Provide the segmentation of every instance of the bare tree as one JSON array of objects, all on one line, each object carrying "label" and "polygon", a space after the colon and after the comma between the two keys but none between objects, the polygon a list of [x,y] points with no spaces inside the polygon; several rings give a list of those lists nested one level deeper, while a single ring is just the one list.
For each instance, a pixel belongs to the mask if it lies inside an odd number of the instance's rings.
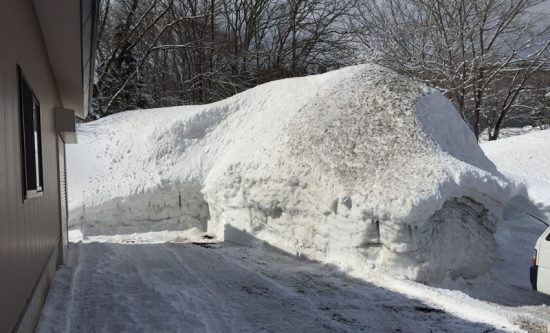
[{"label": "bare tree", "polygon": [[519,115],[526,110],[524,102],[529,100],[528,96],[542,93],[532,82],[533,75],[547,71],[550,60],[550,25],[541,23],[540,18],[531,9],[541,1],[535,0],[459,0],[455,1],[439,0],[362,0],[362,5],[358,7],[358,23],[361,28],[357,41],[368,47],[368,58],[407,75],[439,88],[454,101],[459,113],[473,128],[475,134],[478,139],[483,126],[487,128],[490,140],[496,140],[505,121]]},{"label": "bare tree", "polygon": [[349,32],[350,13],[357,0],[148,0],[118,0],[102,2],[100,14],[99,43],[97,54],[98,63],[93,109],[90,118],[95,118],[116,112],[133,109],[213,102],[257,85],[274,79],[318,73],[352,63],[353,59],[349,41],[353,37]]}]

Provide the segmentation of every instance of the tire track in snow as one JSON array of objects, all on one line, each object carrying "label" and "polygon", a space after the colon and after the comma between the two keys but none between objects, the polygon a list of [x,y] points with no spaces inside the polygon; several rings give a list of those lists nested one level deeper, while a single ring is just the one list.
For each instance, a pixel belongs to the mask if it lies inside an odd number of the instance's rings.
[{"label": "tire track in snow", "polygon": [[[226,304],[230,304],[240,317],[252,326],[252,331],[291,331],[312,332],[322,327],[329,330],[342,331],[344,327],[334,327],[334,323],[317,311],[310,301],[302,298],[288,288],[282,287],[265,277],[213,251],[198,247],[181,247],[177,245],[169,245],[175,255],[180,257],[191,272],[200,271],[203,276],[202,283],[206,290],[215,291]],[[204,260],[197,260],[193,258],[201,258]]]},{"label": "tire track in snow", "polygon": [[[173,251],[171,246],[162,245],[154,256],[147,249],[139,248],[140,254],[140,260],[135,261],[138,269],[143,278],[144,283],[154,284],[162,296],[170,300],[173,305],[182,311],[196,314],[207,332],[242,332],[251,331],[249,326],[235,320],[235,314],[229,304],[224,303],[220,297],[203,283],[204,277],[198,274],[187,266],[186,261],[190,260],[196,260],[193,248],[189,246],[185,251],[193,252],[183,260]],[[151,270],[151,266],[158,262],[159,257],[163,259],[157,270]],[[173,281],[168,285],[166,281]],[[197,258],[201,261],[201,255]]]}]

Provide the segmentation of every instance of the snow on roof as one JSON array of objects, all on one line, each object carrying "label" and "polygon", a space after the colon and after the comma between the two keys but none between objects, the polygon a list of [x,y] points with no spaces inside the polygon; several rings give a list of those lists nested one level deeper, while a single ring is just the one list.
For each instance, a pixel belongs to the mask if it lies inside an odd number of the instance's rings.
[{"label": "snow on roof", "polygon": [[[108,215],[112,225],[118,223],[116,216],[137,221],[151,215],[151,209],[141,211],[139,219],[132,213],[120,213],[122,204],[132,202],[153,206],[165,221],[177,219],[178,228],[183,228],[185,217],[195,213],[182,213],[181,199],[190,205],[208,203],[207,216],[192,223],[195,227],[209,219],[208,229],[222,238],[239,241],[241,231],[291,252],[302,252],[312,256],[329,256],[342,250],[380,244],[391,252],[376,259],[399,253],[430,252],[425,234],[435,232],[426,226],[437,211],[456,198],[461,202],[451,204],[455,211],[465,211],[481,203],[479,214],[497,222],[504,204],[516,191],[484,155],[473,135],[449,101],[437,91],[405,78],[383,67],[369,64],[351,67],[321,75],[277,81],[262,85],[220,102],[202,106],[188,106],[120,113],[79,127],[79,145],[68,147],[68,169],[71,218],[92,206],[99,212],[117,208],[118,213]],[[407,260],[428,266],[433,258],[411,256]],[[163,203],[153,203],[156,193],[161,193]],[[162,207],[176,204],[180,206],[163,213]],[[464,196],[474,204],[464,204]],[[418,267],[409,276],[417,276]],[[378,255],[381,250],[369,249]]]}]

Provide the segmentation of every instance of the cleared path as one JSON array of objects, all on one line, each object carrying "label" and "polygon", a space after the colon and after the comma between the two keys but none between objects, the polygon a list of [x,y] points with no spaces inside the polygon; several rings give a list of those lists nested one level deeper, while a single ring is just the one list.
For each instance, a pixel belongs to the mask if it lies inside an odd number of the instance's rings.
[{"label": "cleared path", "polygon": [[493,332],[497,330],[486,324],[468,322],[404,296],[349,277],[334,267],[304,260],[271,251],[219,244],[201,246],[192,244],[171,243],[157,244],[71,243],[71,257],[68,265],[57,273],[38,328],[38,332],[362,332]]}]

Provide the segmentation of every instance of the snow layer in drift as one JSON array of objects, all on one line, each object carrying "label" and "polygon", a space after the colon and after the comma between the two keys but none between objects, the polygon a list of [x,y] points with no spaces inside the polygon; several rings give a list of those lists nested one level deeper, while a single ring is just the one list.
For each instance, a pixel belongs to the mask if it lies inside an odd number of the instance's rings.
[{"label": "snow layer in drift", "polygon": [[[395,268],[413,278],[424,280],[440,279],[447,275],[474,276],[486,270],[496,249],[493,234],[503,206],[514,190],[485,156],[449,101],[439,93],[376,65],[362,65],[316,76],[270,82],[215,104],[128,112],[79,126],[81,144],[68,148],[71,221],[82,220],[85,232],[124,223],[130,228],[202,228],[230,241],[248,242],[257,238],[292,253],[302,253],[312,257],[339,260],[354,256]],[[145,219],[160,221],[158,225],[143,225]],[[451,250],[454,256],[441,256]]]}]

